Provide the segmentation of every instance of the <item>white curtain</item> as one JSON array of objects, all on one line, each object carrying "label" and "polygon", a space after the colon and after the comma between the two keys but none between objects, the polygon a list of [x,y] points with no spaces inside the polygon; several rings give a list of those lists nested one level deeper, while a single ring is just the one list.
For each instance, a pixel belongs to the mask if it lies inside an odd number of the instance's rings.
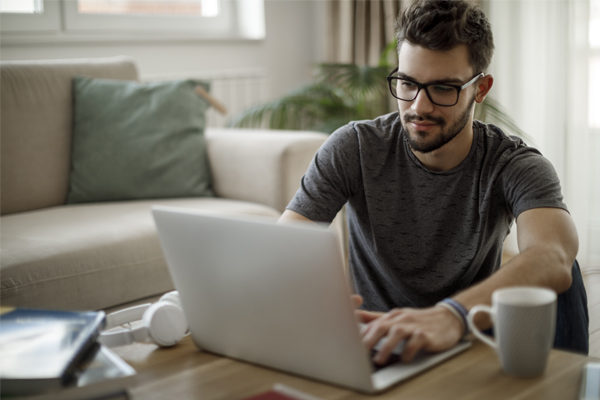
[{"label": "white curtain", "polygon": [[578,259],[583,269],[600,269],[600,221],[596,221],[600,215],[600,199],[594,187],[599,181],[600,148],[597,133],[590,127],[589,109],[589,79],[588,68],[591,56],[588,33],[590,5],[590,0],[518,1],[503,1],[493,0],[485,3],[493,28],[496,50],[490,71],[496,79],[491,95],[502,103],[520,127],[535,140],[533,144],[552,162],[560,177],[566,202],[576,223],[580,241]]}]

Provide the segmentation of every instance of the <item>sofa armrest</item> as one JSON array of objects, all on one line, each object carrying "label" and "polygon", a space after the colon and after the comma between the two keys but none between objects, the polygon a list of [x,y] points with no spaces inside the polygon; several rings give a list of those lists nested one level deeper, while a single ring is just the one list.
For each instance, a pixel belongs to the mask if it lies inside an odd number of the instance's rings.
[{"label": "sofa armrest", "polygon": [[298,189],[300,181],[315,153],[329,135],[317,132],[256,129],[241,129],[207,128],[205,134],[208,154],[213,177],[213,186],[217,196],[232,199],[254,202],[270,206],[282,212]]}]

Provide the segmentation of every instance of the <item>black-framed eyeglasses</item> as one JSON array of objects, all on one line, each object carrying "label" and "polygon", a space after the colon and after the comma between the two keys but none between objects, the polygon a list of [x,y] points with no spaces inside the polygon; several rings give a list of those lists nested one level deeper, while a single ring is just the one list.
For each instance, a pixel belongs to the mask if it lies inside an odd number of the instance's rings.
[{"label": "black-framed eyeglasses", "polygon": [[435,105],[448,107],[456,105],[458,103],[460,92],[474,83],[485,74],[479,73],[466,83],[462,85],[455,85],[443,83],[439,83],[423,84],[393,75],[397,73],[398,68],[395,68],[387,77],[388,82],[391,94],[397,99],[405,101],[412,101],[416,99],[421,89],[425,89],[426,94],[429,100]]}]

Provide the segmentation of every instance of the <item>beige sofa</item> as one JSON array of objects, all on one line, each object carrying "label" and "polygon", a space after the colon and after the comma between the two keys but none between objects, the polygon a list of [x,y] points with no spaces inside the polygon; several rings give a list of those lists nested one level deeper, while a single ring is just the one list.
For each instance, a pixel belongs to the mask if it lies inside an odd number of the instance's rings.
[{"label": "beige sofa", "polygon": [[207,150],[213,175],[216,198],[186,198],[66,205],[70,165],[72,110],[71,79],[76,74],[92,77],[137,80],[138,74],[134,61],[125,57],[99,59],[25,62],[4,62],[1,66],[1,216],[0,221],[1,241],[0,299],[2,306],[36,307],[66,309],[102,309],[171,290],[173,286],[163,257],[150,211],[152,204],[179,206],[226,212],[278,217],[297,189],[301,177],[315,152],[328,136],[320,133],[258,130],[206,129]]}]

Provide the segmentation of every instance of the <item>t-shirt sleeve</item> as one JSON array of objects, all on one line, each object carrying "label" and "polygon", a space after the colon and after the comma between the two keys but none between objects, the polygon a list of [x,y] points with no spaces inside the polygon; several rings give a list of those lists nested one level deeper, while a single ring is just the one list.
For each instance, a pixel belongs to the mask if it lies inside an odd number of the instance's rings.
[{"label": "t-shirt sleeve", "polygon": [[299,189],[286,208],[314,221],[330,223],[349,198],[357,191],[361,181],[359,147],[359,143],[356,130],[352,123],[339,129],[332,134],[317,152],[304,176],[302,177]]},{"label": "t-shirt sleeve", "polygon": [[521,150],[508,162],[500,176],[508,208],[516,219],[524,211],[535,208],[560,208],[568,211],[567,207],[563,201],[560,182],[555,169],[549,161],[534,149],[526,148]]}]

